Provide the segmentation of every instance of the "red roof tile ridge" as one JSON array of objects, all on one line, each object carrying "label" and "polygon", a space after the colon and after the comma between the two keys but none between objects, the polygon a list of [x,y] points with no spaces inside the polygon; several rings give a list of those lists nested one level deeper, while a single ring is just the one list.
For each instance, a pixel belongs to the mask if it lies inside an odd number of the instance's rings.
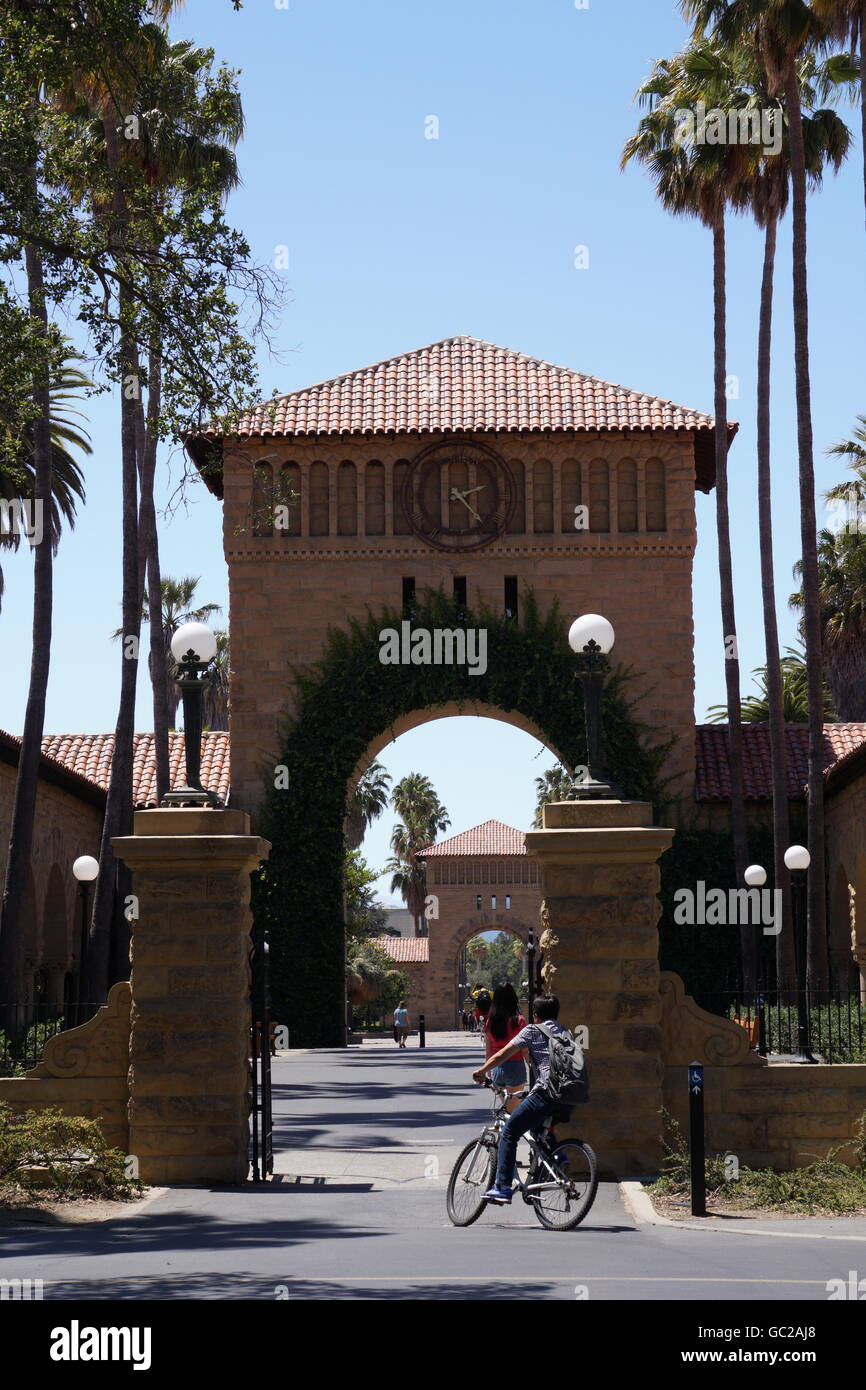
[{"label": "red roof tile ridge", "polygon": [[[557,363],[471,335],[454,335],[380,359],[364,366],[346,371],[324,379],[298,387],[258,403],[247,412],[245,418],[249,419],[258,411],[273,407],[294,397],[298,397],[346,382],[408,359],[418,358],[429,351],[456,343],[470,343],[572,378],[576,378],[607,388],[634,399],[666,406],[706,422],[706,427],[711,427],[714,422],[711,415],[650,392],[642,391]],[[727,426],[735,431],[738,427],[737,423],[729,421]]]}]

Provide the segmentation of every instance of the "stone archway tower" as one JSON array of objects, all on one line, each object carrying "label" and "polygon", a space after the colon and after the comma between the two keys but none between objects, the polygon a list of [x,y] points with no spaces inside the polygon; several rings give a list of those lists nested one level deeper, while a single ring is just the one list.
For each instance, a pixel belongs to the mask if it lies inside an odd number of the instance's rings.
[{"label": "stone archway tower", "polygon": [[480,603],[515,614],[530,586],[543,613],[557,600],[564,615],[600,610],[615,624],[618,660],[634,668],[638,716],[650,727],[679,737],[665,770],[687,799],[693,787],[693,675],[692,562],[695,543],[695,488],[709,492],[714,480],[712,419],[703,414],[463,335],[445,340],[289,394],[254,411],[229,439],[206,433],[186,442],[210,489],[224,500],[224,546],[230,582],[232,802],[253,811],[263,798],[262,769],[275,761],[281,715],[292,704],[291,669],[310,666],[320,654],[328,626],[385,605],[411,613],[414,592],[441,586],[473,608]]},{"label": "stone archway tower", "polygon": [[526,854],[525,833],[495,820],[491,820],[431,846],[424,855],[427,867],[427,893],[436,899],[439,916],[429,921],[429,960],[418,1002],[413,1001],[415,1014],[423,1012],[429,1029],[452,1029],[455,1025],[458,996],[458,972],[460,953],[471,938],[485,932],[506,931],[526,943],[530,927],[538,928],[541,894],[539,865]]}]

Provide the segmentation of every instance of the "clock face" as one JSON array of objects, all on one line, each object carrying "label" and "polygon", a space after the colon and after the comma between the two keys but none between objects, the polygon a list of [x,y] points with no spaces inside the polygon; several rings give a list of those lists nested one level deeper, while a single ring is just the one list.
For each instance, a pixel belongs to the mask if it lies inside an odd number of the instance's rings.
[{"label": "clock face", "polygon": [[516,495],[513,477],[505,461],[492,448],[474,441],[464,443],[449,441],[431,445],[417,456],[406,477],[403,490],[403,506],[415,534],[438,549],[459,552],[479,549],[501,536],[506,530],[515,506]]}]

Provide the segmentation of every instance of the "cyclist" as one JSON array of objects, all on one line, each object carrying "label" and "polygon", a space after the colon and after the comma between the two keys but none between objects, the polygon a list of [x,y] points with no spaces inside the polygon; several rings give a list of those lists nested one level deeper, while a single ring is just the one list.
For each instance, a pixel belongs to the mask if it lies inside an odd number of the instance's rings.
[{"label": "cyclist", "polygon": [[482,1034],[485,1032],[487,1021],[491,1006],[492,1001],[490,993],[485,989],[481,989],[475,997],[474,1017],[476,1022],[477,1028]]},{"label": "cyclist", "polygon": [[[525,1049],[529,1051],[532,1074],[535,1079],[529,1094],[509,1117],[503,1129],[499,1143],[497,1172],[493,1186],[483,1195],[488,1202],[505,1205],[511,1202],[517,1147],[520,1137],[530,1130],[536,1133],[542,1129],[545,1121],[567,1118],[570,1110],[557,1104],[546,1090],[549,1073],[549,1037],[539,1028],[530,1023],[518,1033],[506,1045],[487,1058],[484,1064],[473,1073],[473,1080],[481,1085],[487,1075]],[[569,1033],[557,1021],[560,1007],[558,998],[552,994],[536,998],[533,1004],[533,1017],[536,1023],[544,1022],[556,1032]]]}]

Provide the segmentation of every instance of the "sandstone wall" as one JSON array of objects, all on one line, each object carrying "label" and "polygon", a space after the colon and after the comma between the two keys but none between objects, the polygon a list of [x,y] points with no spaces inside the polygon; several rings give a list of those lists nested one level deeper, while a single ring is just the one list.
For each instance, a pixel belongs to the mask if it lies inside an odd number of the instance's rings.
[{"label": "sandstone wall", "polygon": [[57,1035],[47,1043],[42,1061],[22,1078],[0,1078],[0,1101],[9,1104],[15,1113],[56,1106],[66,1114],[99,1120],[108,1144],[129,1153],[129,1126],[127,1117],[131,994],[129,982],[121,982],[112,987],[106,1004],[85,1024]]},{"label": "sandstone wall", "polygon": [[[290,666],[308,667],[319,654],[328,625],[363,616],[368,606],[401,605],[403,577],[412,576],[418,590],[441,585],[451,593],[454,576],[466,577],[469,606],[481,600],[502,609],[505,576],[517,576],[520,595],[532,587],[543,611],[558,599],[564,617],[597,610],[610,618],[617,632],[616,660],[635,668],[639,716],[651,726],[679,737],[667,771],[680,776],[679,792],[691,796],[694,760],[692,562],[695,541],[693,448],[687,437],[516,437],[484,436],[513,465],[524,465],[525,527],[472,554],[453,555],[435,550],[412,535],[395,534],[394,466],[418,452],[430,439],[259,441],[227,446],[224,473],[224,545],[229,574],[232,629],[232,795],[238,805],[252,810],[262,798],[261,768],[277,761],[279,716],[292,699]],[[297,464],[301,499],[297,534],[256,535],[253,464],[266,463],[276,472]],[[562,504],[562,471],[574,459],[582,472],[582,498],[590,501],[590,463],[608,468],[611,507],[593,518],[606,529],[576,532]],[[664,462],[666,489],[666,530],[647,531],[646,470],[652,459]],[[622,460],[636,463],[638,483],[638,530],[620,530],[617,476]],[[375,462],[385,466],[383,535],[367,534],[366,466]],[[311,535],[310,469],[321,462],[328,470],[327,535]],[[337,534],[345,525],[345,508],[338,495],[338,472],[345,459],[357,465],[357,495],[352,534]],[[543,520],[533,489],[534,466],[540,459],[553,465],[553,507]]]},{"label": "sandstone wall", "polygon": [[[29,899],[25,909],[27,922],[25,966],[29,999],[33,993],[33,972],[39,968],[46,970],[49,998],[47,1002],[63,1003],[63,976],[74,968],[78,947],[78,901],[77,886],[72,875],[72,862],[82,854],[98,855],[102,820],[102,809],[97,792],[91,802],[49,781],[43,775],[38,784]],[[0,882],[5,878],[17,772],[17,768],[0,758]]]},{"label": "sandstone wall", "polygon": [[866,1003],[866,781],[861,777],[842,786],[827,798],[825,805],[830,950],[836,979],[860,986],[861,997]]}]

